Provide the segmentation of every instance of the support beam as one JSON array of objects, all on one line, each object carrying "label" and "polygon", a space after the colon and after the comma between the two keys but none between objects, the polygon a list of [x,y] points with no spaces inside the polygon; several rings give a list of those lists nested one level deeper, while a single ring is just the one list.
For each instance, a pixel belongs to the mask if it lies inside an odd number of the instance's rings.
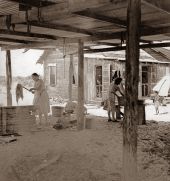
[{"label": "support beam", "polygon": [[29,7],[42,7],[50,5],[55,4],[55,3],[48,1],[42,0],[44,1],[36,0],[6,0],[9,1],[16,2]]},{"label": "support beam", "polygon": [[[88,8],[96,8],[101,7],[105,5],[112,5],[112,2],[109,0],[94,0],[96,1],[88,0],[69,0],[62,2],[57,3],[57,0],[56,0],[56,4],[49,6],[40,8],[41,15],[41,19],[45,21],[52,21],[57,19],[55,18],[62,18],[65,16],[75,12],[84,10]],[[25,22],[25,17],[23,16],[23,12],[19,12],[17,15],[11,17],[12,21],[12,23],[20,23]],[[33,8],[29,11],[30,17],[29,15],[30,20],[36,21],[38,16],[38,13],[37,8]],[[4,18],[0,18],[0,24],[3,25],[4,25]],[[125,0],[119,0],[119,2],[123,2]]]},{"label": "support beam", "polygon": [[122,28],[126,28],[126,21],[121,20],[117,18],[110,17],[96,13],[88,9],[89,10],[80,11],[75,13],[75,14],[91,18],[105,22],[111,23],[117,26]]},{"label": "support beam", "polygon": [[[118,46],[116,47],[106,48],[92,49],[86,50],[83,52],[88,53],[95,53],[106,52],[115,51],[119,51],[126,50],[127,47],[125,46]],[[143,44],[139,46],[140,49],[151,48],[166,47],[170,47],[170,42],[166,42],[168,43],[155,43],[147,44]]]},{"label": "support beam", "polygon": [[139,180],[137,174],[137,133],[138,111],[138,92],[139,70],[139,40],[140,34],[141,12],[141,0],[128,0],[127,19],[127,36],[126,59],[126,66],[125,73],[126,71],[125,92],[125,110],[123,126],[123,170],[122,181],[135,181]]},{"label": "support beam", "polygon": [[[87,30],[74,27],[69,26],[69,25],[56,24],[41,22],[37,22],[33,21],[31,22],[30,20],[29,25],[42,28],[54,29],[57,30],[66,31],[70,32],[79,33],[90,35],[94,34],[93,33]],[[27,23],[23,23],[21,24],[27,25]]]},{"label": "support beam", "polygon": [[114,46],[120,46],[122,44],[120,43],[115,43],[105,42],[101,41],[103,42],[98,41],[94,43],[98,44],[96,45],[101,45]]},{"label": "support beam", "polygon": [[7,50],[6,53],[6,80],[7,86],[6,84],[7,88],[7,106],[12,106],[12,96],[11,91],[12,81],[12,77],[11,62],[11,54],[10,50]]},{"label": "support beam", "polygon": [[24,37],[31,38],[43,39],[52,40],[56,40],[57,38],[57,37],[50,35],[45,34],[33,33],[21,32],[17,31],[13,31],[4,29],[0,29],[0,35],[7,35],[11,36],[11,35]]},{"label": "support beam", "polygon": [[[67,25],[58,24],[54,23],[56,24],[41,22],[37,22],[33,21],[31,22],[30,20],[29,25],[42,28],[45,28],[58,30],[71,32],[76,33],[84,34],[89,35],[91,35],[96,36],[94,35],[101,36],[106,36],[109,34],[107,33],[97,32],[93,30],[92,31],[84,29],[74,27]],[[26,23],[20,23],[26,25],[28,24]]]},{"label": "support beam", "polygon": [[153,43],[153,41],[148,40],[140,39],[140,42],[143,43]]},{"label": "support beam", "polygon": [[0,42],[5,42],[14,43],[23,44],[32,43],[32,41],[19,40],[19,39],[8,38],[0,37]]},{"label": "support beam", "polygon": [[[29,43],[25,45],[21,45],[13,46],[15,45],[8,46],[4,45],[0,46],[2,47],[2,50],[11,50],[22,49],[26,48],[24,49],[34,49],[38,48],[36,49],[43,48],[43,46],[45,50],[48,46],[53,46],[53,48],[55,48],[57,43],[58,43],[58,41],[54,41],[55,40],[51,41],[39,42]],[[60,44],[62,46],[63,44],[63,40]]]},{"label": "support beam", "polygon": [[69,72],[69,86],[68,90],[69,96],[69,102],[72,102],[72,89],[73,75],[73,54],[70,55],[70,59]]},{"label": "support beam", "polygon": [[[41,48],[45,46],[56,45],[63,45],[64,40],[66,44],[73,43],[78,43],[78,38],[58,38],[57,41],[41,42],[32,43],[28,43],[27,45],[7,46],[3,46],[3,50],[4,49],[8,50],[7,49],[11,50],[15,49],[30,48]],[[97,41],[102,40],[109,40],[116,39],[120,40],[121,37],[126,37],[126,31],[122,31],[120,32],[119,32],[108,34],[104,36],[97,36],[99,35],[91,36],[87,36],[83,38],[80,38],[85,42]],[[152,29],[146,28],[140,28],[141,32],[141,34],[139,34],[143,37],[152,36],[156,35],[165,34],[165,35],[170,33],[170,26],[166,26],[168,27],[160,28],[156,28]],[[55,39],[57,37],[51,36]],[[28,35],[27,32],[26,35]],[[0,33],[1,35],[1,30]]]},{"label": "support beam", "polygon": [[82,40],[79,40],[78,49],[78,98],[77,115],[77,120],[78,126],[77,124],[78,130],[80,130],[84,129],[85,125],[84,108],[84,54],[83,50],[84,44]]}]

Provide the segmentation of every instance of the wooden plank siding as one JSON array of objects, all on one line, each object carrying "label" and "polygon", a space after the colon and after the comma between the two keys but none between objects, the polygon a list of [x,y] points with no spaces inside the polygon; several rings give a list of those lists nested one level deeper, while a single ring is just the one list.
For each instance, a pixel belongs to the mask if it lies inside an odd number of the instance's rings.
[{"label": "wooden plank siding", "polygon": [[[101,58],[95,58],[85,57],[84,62],[84,71],[85,77],[84,75],[85,87],[85,103],[91,103],[93,102],[98,103],[107,97],[108,87],[109,89],[110,75],[110,66],[112,66],[112,70],[117,70],[121,72],[121,75],[124,79],[125,73],[125,61],[121,60],[121,61],[114,56],[113,59]],[[54,97],[58,95],[68,100],[69,73],[69,69],[70,57],[66,55],[65,62],[65,69],[64,66],[64,61],[63,57],[62,52],[50,51],[50,53],[45,57],[46,61],[44,61],[44,79],[47,86],[48,91],[51,97]],[[139,81],[139,98],[142,98],[142,86],[144,86],[142,83],[142,67],[145,66],[149,67],[148,76],[149,81],[147,85],[148,87],[148,91],[147,96],[151,95],[153,86],[167,73],[170,72],[170,64],[166,63],[143,62],[140,62]],[[96,66],[102,66],[102,98],[96,98],[95,75],[95,70]],[[75,84],[72,85],[72,99],[77,101],[77,87],[78,59],[76,53],[73,58],[73,70],[75,78]],[[56,86],[51,86],[49,81],[50,76],[49,67],[51,64],[56,66]]]}]

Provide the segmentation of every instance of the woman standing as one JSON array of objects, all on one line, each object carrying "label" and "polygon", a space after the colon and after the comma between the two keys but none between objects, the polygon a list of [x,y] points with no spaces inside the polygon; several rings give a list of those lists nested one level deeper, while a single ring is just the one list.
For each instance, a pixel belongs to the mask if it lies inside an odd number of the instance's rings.
[{"label": "woman standing", "polygon": [[33,73],[32,75],[32,79],[33,79],[35,83],[34,82],[34,87],[29,90],[34,93],[34,97],[33,104],[34,105],[37,112],[39,116],[40,121],[40,125],[42,122],[42,116],[43,114],[46,122],[46,123],[50,123],[48,121],[48,113],[50,112],[49,97],[44,84],[43,80],[38,77],[40,76],[36,73]]},{"label": "woman standing", "polygon": [[[117,78],[110,84],[109,91],[109,102],[110,106],[109,104],[111,110],[112,116],[112,121],[117,121],[115,118],[115,112],[119,111],[121,110],[117,110],[120,108],[115,106],[118,104],[118,93],[122,95],[123,97],[123,93],[121,91],[119,86],[122,80],[123,79],[119,77]],[[111,121],[110,119],[109,117],[109,121]],[[120,115],[120,112],[119,113]]]}]

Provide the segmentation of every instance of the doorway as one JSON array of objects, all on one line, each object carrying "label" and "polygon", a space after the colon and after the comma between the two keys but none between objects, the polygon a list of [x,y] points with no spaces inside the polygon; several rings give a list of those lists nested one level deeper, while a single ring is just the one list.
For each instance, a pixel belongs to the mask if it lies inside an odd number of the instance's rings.
[{"label": "doorway", "polygon": [[149,95],[149,68],[151,67],[147,66],[142,66],[142,96],[146,97],[147,96]]},{"label": "doorway", "polygon": [[95,75],[95,80],[96,86],[95,84],[96,90],[96,97],[98,98],[102,98],[102,66],[96,66],[95,74],[96,76]]}]

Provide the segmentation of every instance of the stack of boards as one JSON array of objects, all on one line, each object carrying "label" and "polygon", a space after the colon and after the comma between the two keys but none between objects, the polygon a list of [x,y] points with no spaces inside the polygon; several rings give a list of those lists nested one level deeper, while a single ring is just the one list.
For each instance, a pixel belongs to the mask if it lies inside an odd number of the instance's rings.
[{"label": "stack of boards", "polygon": [[19,133],[28,132],[32,129],[34,124],[35,124],[35,116],[30,113],[34,110],[34,106],[29,105],[27,106],[12,106],[0,107],[0,134],[2,134],[2,131],[4,123],[5,123],[6,127],[6,132],[9,133]]}]

